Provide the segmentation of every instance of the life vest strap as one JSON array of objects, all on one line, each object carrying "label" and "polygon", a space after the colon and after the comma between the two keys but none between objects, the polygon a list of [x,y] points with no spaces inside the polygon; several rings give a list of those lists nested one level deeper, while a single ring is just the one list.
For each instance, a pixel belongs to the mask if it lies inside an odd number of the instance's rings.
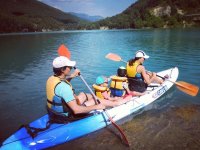
[{"label": "life vest strap", "polygon": [[24,127],[27,131],[28,134],[34,139],[38,134],[38,133],[46,130],[50,128],[51,124],[52,124],[50,120],[46,123],[46,127],[44,128],[38,128],[32,127],[28,124],[23,125],[19,128],[23,128]]},{"label": "life vest strap", "polygon": [[64,106],[62,105],[64,104],[60,103],[53,102],[47,99],[47,102],[52,105],[57,106]]},{"label": "life vest strap", "polygon": [[42,128],[39,128],[33,127],[28,124],[27,124],[20,126],[20,129],[24,127],[29,135],[34,139],[38,134],[38,133],[46,130],[50,128],[51,125],[55,123],[60,124],[66,124],[70,122],[78,120],[93,115],[92,113],[90,114],[81,114],[73,116],[66,116],[62,114],[56,112],[47,107],[48,114],[49,120],[46,124],[46,127]]}]

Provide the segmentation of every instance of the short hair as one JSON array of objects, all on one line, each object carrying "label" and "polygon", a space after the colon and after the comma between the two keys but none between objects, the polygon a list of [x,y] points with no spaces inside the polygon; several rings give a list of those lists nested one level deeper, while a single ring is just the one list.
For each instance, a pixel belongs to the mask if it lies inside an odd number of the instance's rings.
[{"label": "short hair", "polygon": [[60,76],[61,75],[63,70],[65,70],[67,66],[66,66],[59,68],[54,68],[53,66],[53,71],[55,76]]}]

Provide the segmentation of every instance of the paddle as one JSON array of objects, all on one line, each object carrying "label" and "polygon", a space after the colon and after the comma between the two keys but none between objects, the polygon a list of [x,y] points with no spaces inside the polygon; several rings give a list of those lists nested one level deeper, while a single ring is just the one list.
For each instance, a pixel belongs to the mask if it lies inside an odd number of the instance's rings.
[{"label": "paddle", "polygon": [[[113,126],[117,128],[117,129],[120,133],[122,138],[127,146],[130,146],[128,141],[124,133],[121,128],[117,125],[109,114],[106,110],[107,109],[103,109],[103,110],[107,116],[109,120],[113,125]],[[64,56],[70,59],[71,54],[70,53],[70,52],[67,47],[63,44],[58,48],[58,53],[60,56]],[[96,96],[85,80],[81,74],[79,74],[79,75],[81,79],[87,87],[92,95],[95,99],[95,103],[97,104],[101,102],[96,98]],[[76,67],[73,68],[76,69]]]},{"label": "paddle", "polygon": [[[169,79],[167,79],[161,76],[157,75],[159,77],[165,80],[167,80],[175,84],[179,90],[180,90],[188,94],[188,95],[195,96],[196,96],[199,90],[199,87],[195,85],[188,83],[184,81],[179,81],[175,82]],[[110,53],[105,56],[108,60],[109,59],[115,61],[121,61],[127,63],[126,61],[122,60],[122,59],[119,55],[112,53]]]},{"label": "paddle", "polygon": [[67,47],[63,44],[59,46],[61,47],[58,48],[58,53],[60,56],[64,56],[70,59],[71,55],[71,54]]}]

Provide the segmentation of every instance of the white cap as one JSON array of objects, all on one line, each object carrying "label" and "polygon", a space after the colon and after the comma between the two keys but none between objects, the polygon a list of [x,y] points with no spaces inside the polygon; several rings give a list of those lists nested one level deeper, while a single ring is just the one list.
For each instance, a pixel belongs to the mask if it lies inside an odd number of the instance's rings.
[{"label": "white cap", "polygon": [[70,61],[67,57],[63,56],[60,56],[56,58],[53,60],[53,67],[56,68],[60,68],[65,66],[69,66],[74,67],[76,63],[76,61]]},{"label": "white cap", "polygon": [[148,57],[150,56],[146,55],[146,53],[144,51],[140,50],[138,50],[135,55],[135,57],[142,57],[146,59],[150,58]]}]

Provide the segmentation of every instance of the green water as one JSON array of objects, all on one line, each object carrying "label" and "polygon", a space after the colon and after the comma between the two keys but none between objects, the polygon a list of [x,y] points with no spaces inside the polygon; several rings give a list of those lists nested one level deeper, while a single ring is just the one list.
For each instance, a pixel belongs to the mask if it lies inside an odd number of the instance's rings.
[{"label": "green water", "polygon": [[[47,79],[52,73],[52,61],[57,55],[57,48],[64,43],[71,50],[72,59],[77,61],[77,65],[86,81],[91,85],[95,82],[95,78],[99,75],[110,75],[115,74],[118,67],[125,64],[122,62],[115,62],[105,59],[105,55],[110,52],[119,54],[124,60],[128,60],[133,57],[135,52],[140,49],[144,50],[151,58],[144,63],[147,69],[155,72],[167,69],[176,66],[178,67],[180,72],[178,80],[188,82],[200,86],[200,28],[191,29],[166,29],[144,30],[125,30],[103,31],[81,31],[49,33],[16,34],[8,35],[0,35],[0,117],[1,127],[0,129],[1,141],[17,130],[20,125],[31,122],[46,113],[45,106],[45,84]],[[192,97],[180,91],[174,87],[171,91],[160,100],[149,106],[148,110],[163,110],[168,107],[175,106],[181,107],[193,104],[200,105],[200,95]],[[80,79],[77,78],[71,81],[77,93],[81,91],[89,92]],[[69,144],[65,144],[60,147],[69,147]],[[105,143],[104,147],[109,149]],[[76,145],[76,141],[71,145]],[[134,120],[130,121],[132,125]],[[129,130],[127,126],[126,130]]]}]

